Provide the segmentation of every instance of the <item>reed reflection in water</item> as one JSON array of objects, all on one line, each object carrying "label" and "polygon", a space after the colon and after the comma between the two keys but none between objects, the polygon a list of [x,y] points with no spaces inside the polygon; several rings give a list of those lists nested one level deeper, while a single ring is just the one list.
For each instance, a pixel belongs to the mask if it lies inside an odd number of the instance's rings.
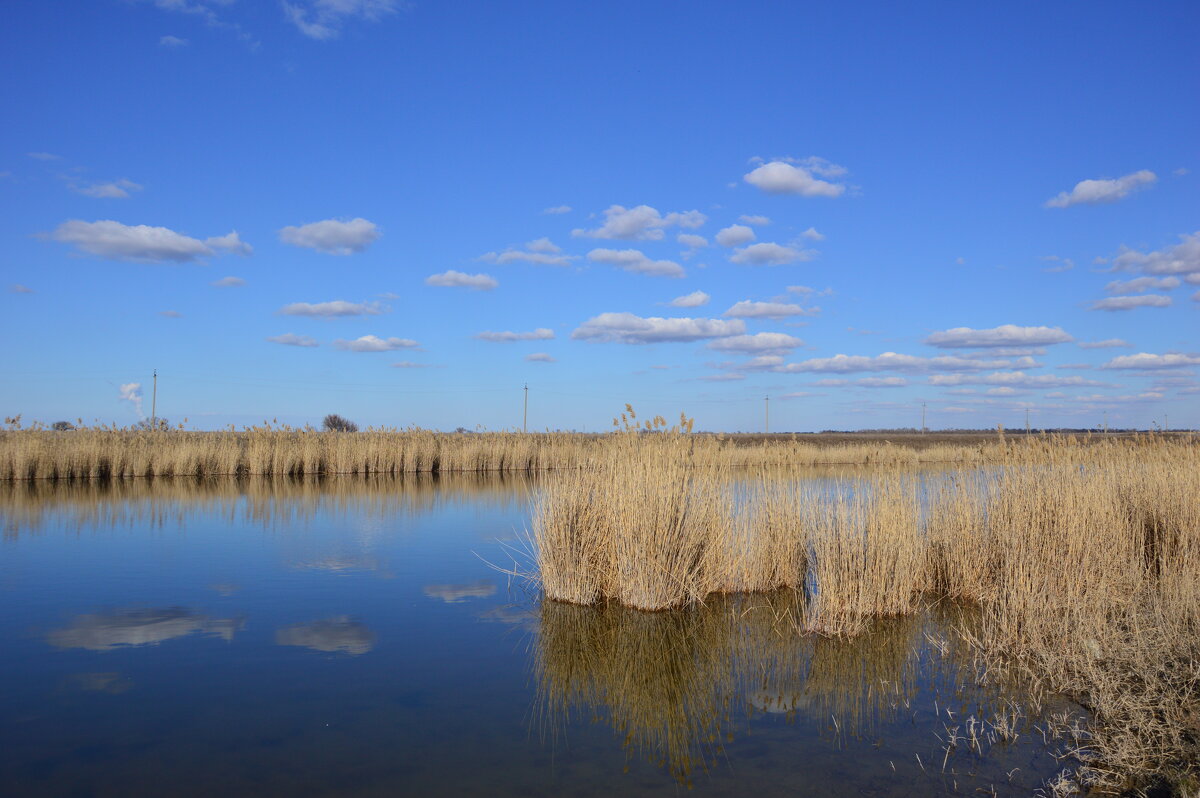
[{"label": "reed reflection in water", "polygon": [[[762,594],[713,596],[706,604],[665,612],[646,613],[612,604],[582,606],[543,600],[534,644],[537,693],[535,716],[539,731],[550,743],[561,741],[573,719],[607,723],[621,740],[628,760],[637,756],[668,772],[682,785],[691,786],[696,772],[707,772],[724,756],[726,747],[764,716],[775,716],[790,724],[809,724],[832,746],[887,734],[899,725],[910,726],[919,694],[980,719],[993,717],[1000,706],[1000,688],[977,686],[973,667],[940,634],[951,625],[973,625],[978,620],[971,609],[955,605],[931,608],[920,614],[877,621],[862,635],[847,639],[798,634],[802,595],[790,589]],[[938,739],[930,735],[921,741],[933,748]]]}]

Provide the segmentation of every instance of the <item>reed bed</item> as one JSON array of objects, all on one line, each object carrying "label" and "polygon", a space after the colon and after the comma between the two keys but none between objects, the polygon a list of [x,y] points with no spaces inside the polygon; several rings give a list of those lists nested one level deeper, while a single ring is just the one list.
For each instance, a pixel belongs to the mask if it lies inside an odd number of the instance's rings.
[{"label": "reed bed", "polygon": [[427,430],[380,428],[357,432],[333,432],[268,424],[218,432],[87,427],[61,433],[35,426],[0,430],[0,480],[76,480],[171,476],[205,477],[218,475],[301,476],[340,474],[394,474],[428,472],[531,472],[577,468],[629,449],[626,438],[640,438],[640,448],[672,452],[679,437],[687,438],[692,465],[737,468],[785,465],[917,465],[923,463],[974,464],[1041,461],[1072,456],[1079,462],[1114,459],[1143,439],[1081,438],[1006,438],[1001,434],[988,443],[925,445],[897,445],[887,441],[824,445],[796,436],[749,442],[737,436],[682,433],[682,424],[673,435],[661,424],[635,428],[631,417],[627,429],[605,435],[500,432],[440,433]]},{"label": "reed bed", "polygon": [[881,467],[847,480],[812,483],[778,470],[749,484],[726,468],[697,468],[696,458],[707,455],[683,435],[656,441],[652,450],[630,435],[589,466],[546,479],[536,499],[531,545],[541,587],[548,599],[583,604],[614,602],[643,611],[700,606],[724,595],[787,588],[804,597],[794,614],[796,630],[844,639],[860,634],[878,618],[910,615],[944,598],[969,600],[980,607],[980,622],[960,632],[993,674],[1005,673],[1041,690],[1073,696],[1091,713],[1086,735],[1075,737],[1072,751],[1079,765],[1071,778],[1090,789],[1121,790],[1160,781],[1194,791],[1200,778],[1200,448],[1190,441],[1147,438],[1087,447],[1072,441],[997,442],[998,461],[951,474],[928,475]]}]

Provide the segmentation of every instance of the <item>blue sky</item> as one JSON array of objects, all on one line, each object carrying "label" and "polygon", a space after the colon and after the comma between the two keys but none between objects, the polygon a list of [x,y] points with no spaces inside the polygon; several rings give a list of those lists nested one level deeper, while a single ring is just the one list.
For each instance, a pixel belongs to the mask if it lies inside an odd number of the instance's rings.
[{"label": "blue sky", "polygon": [[695,415],[699,429],[761,430],[768,395],[773,431],[918,426],[923,401],[931,428],[1011,426],[1077,426],[1200,426],[1200,69],[1197,3],[512,3],[369,0],[50,0],[10,5],[0,32],[0,79],[7,122],[0,130],[0,259],[5,360],[0,407],[25,419],[133,422],[150,411],[150,373],[159,369],[159,415],[202,429],[274,419],[303,425],[334,411],[367,425],[506,428],[521,424],[522,385],[530,384],[530,427],[604,430],[627,401],[645,415]]}]

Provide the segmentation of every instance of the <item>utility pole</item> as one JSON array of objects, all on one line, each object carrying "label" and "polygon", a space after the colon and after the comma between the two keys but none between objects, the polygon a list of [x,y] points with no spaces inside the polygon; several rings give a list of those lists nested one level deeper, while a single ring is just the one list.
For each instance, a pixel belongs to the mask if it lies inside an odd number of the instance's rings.
[{"label": "utility pole", "polygon": [[926,402],[922,402],[922,410],[921,433],[923,436],[926,432]]},{"label": "utility pole", "polygon": [[157,388],[157,370],[153,369],[153,376],[152,401],[152,419],[151,430],[157,430],[156,402]]},{"label": "utility pole", "polygon": [[528,395],[528,386],[526,382],[524,386],[524,401],[523,424],[523,433],[527,432]]},{"label": "utility pole", "polygon": [[764,403],[765,421],[764,428],[766,434],[769,434],[769,396],[764,396]]}]

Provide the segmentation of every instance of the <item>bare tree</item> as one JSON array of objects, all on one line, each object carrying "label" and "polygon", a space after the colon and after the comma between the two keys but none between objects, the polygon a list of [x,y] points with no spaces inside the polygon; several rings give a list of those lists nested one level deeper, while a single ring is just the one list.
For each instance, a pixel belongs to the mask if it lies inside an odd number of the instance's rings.
[{"label": "bare tree", "polygon": [[61,420],[52,423],[51,428],[54,431],[71,431],[76,429],[75,425],[69,421]]},{"label": "bare tree", "polygon": [[358,428],[357,424],[337,414],[328,414],[323,420],[323,427],[326,431],[339,432],[357,432]]}]

